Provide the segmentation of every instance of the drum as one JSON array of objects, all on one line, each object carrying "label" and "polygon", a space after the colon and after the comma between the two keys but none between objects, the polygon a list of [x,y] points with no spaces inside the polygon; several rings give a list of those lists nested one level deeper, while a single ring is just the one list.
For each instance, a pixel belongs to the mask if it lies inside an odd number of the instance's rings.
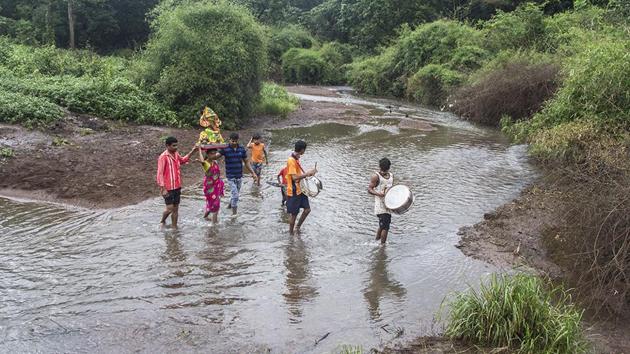
[{"label": "drum", "polygon": [[303,193],[309,197],[316,197],[320,192],[323,188],[322,183],[317,177],[311,176],[300,180],[299,184],[301,189]]},{"label": "drum", "polygon": [[389,189],[386,194],[384,200],[385,207],[390,210],[394,213],[399,214],[404,214],[412,206],[414,199],[413,194],[407,186],[401,185],[396,185]]}]

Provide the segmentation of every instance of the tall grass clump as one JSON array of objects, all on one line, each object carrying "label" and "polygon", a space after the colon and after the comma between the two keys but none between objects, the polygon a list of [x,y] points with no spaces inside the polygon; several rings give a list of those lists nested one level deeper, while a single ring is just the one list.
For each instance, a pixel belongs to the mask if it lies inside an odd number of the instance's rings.
[{"label": "tall grass clump", "polygon": [[482,284],[478,291],[474,290],[458,294],[450,304],[449,319],[445,334],[451,338],[464,340],[478,345],[496,347],[507,347],[522,353],[579,353],[588,350],[580,325],[582,314],[571,304],[569,295],[559,288],[548,289],[540,278],[530,275],[519,274],[514,276],[492,276],[487,284]]},{"label": "tall grass clump", "polygon": [[277,116],[286,117],[291,112],[295,111],[299,104],[299,100],[295,95],[289,94],[285,88],[274,83],[268,82],[263,84],[261,92],[261,97],[256,109],[257,114],[273,115]]}]

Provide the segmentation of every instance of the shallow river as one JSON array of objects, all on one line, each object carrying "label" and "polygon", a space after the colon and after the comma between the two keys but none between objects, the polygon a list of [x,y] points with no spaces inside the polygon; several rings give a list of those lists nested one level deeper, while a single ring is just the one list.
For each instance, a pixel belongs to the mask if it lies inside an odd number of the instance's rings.
[{"label": "shallow river", "polygon": [[[265,184],[256,188],[248,178],[243,188],[238,218],[231,219],[223,208],[219,225],[211,226],[201,218],[204,201],[200,186],[185,188],[178,232],[156,227],[163,201],[158,198],[121,209],[98,211],[0,199],[0,352],[266,352],[333,352],[343,345],[361,345],[364,349],[402,342],[435,331],[434,317],[444,296],[478,282],[495,268],[466,257],[456,248],[458,228],[478,222],[485,213],[514,197],[535,174],[527,161],[524,147],[510,145],[498,132],[474,127],[449,114],[398,105],[395,110],[433,122],[438,130],[427,132],[399,129],[395,118],[377,117],[364,125],[346,126],[332,123],[267,132],[270,144],[270,166],[262,173],[271,181],[289,156],[292,141],[303,137],[309,144],[302,164],[309,169],[316,161],[325,190],[310,202],[313,210],[300,236],[290,237],[278,188]],[[394,216],[387,246],[381,247],[373,240],[378,219],[372,215],[373,201],[366,191],[369,176],[383,156],[390,157],[396,181],[411,186],[416,198],[413,208],[404,216]],[[359,101],[352,103],[383,105],[388,102]]]}]

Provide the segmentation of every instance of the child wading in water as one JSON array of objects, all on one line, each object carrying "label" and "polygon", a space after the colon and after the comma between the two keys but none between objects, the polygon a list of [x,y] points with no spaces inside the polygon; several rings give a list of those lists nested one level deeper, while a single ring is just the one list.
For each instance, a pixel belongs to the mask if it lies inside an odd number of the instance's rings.
[{"label": "child wading in water", "polygon": [[224,194],[224,183],[221,178],[220,167],[216,160],[220,156],[217,152],[217,150],[208,150],[204,159],[201,148],[199,151],[199,160],[205,173],[203,184],[203,190],[206,200],[205,212],[204,217],[206,220],[212,212],[212,223],[218,223],[218,215],[220,208],[220,199]]},{"label": "child wading in water", "polygon": [[247,148],[251,150],[251,164],[254,171],[258,178],[257,184],[260,185],[260,178],[262,171],[263,162],[268,165],[267,152],[265,146],[261,139],[261,134],[255,133],[249,143],[247,144]]},{"label": "child wading in water", "polygon": [[375,173],[371,178],[368,189],[369,193],[375,196],[375,203],[374,212],[379,220],[379,227],[376,236],[376,240],[380,240],[382,245],[386,243],[391,221],[391,212],[385,207],[384,198],[387,191],[389,189],[393,186],[393,175],[389,172],[391,164],[390,159],[384,158],[379,161],[380,171]]}]

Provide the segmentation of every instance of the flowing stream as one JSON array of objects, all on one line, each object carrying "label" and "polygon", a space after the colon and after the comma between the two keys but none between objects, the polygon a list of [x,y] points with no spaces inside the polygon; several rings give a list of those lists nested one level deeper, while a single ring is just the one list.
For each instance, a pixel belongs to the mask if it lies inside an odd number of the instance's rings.
[{"label": "flowing stream", "polygon": [[[329,123],[266,132],[270,146],[270,165],[263,171],[265,181],[272,181],[285,163],[295,139],[303,138],[309,145],[301,163],[308,169],[317,161],[325,191],[311,201],[312,211],[300,236],[290,237],[279,189],[265,183],[258,188],[247,178],[243,186],[238,218],[232,219],[223,206],[219,225],[212,226],[201,218],[204,201],[200,185],[185,184],[179,230],[160,230],[156,225],[163,206],[161,197],[120,209],[96,211],[0,198],[0,352],[235,352],[314,353],[333,352],[343,345],[361,345],[364,349],[403,342],[439,329],[433,320],[445,295],[477,283],[496,268],[464,256],[456,247],[460,227],[481,221],[483,214],[512,199],[536,175],[523,146],[512,145],[497,131],[473,126],[449,114],[382,100],[361,99],[347,95],[338,100],[387,110],[394,104],[400,118],[387,114],[356,126]],[[365,192],[370,174],[377,170],[379,158],[389,156],[396,182],[408,185],[415,193],[414,207],[403,216],[394,216],[388,244],[383,248],[374,239],[378,222],[373,213],[373,198]],[[398,128],[398,122],[405,116],[430,122],[437,128],[430,132]],[[311,100],[336,100],[328,97],[301,96]]]}]

